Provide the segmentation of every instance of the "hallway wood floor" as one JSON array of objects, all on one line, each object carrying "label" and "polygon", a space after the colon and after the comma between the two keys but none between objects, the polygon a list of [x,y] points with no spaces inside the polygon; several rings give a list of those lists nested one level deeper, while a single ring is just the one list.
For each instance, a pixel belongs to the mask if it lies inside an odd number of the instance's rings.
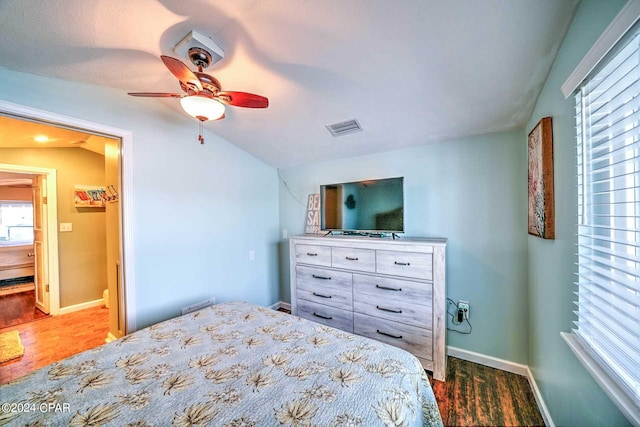
[{"label": "hallway wood floor", "polygon": [[48,315],[35,308],[35,290],[23,292],[0,296],[0,329],[33,321],[39,319],[49,317]]},{"label": "hallway wood floor", "polygon": [[108,308],[97,307],[62,315],[48,317],[40,320],[0,329],[0,333],[15,330],[19,331],[22,343],[25,348],[25,353],[23,357],[0,364],[0,384],[5,384],[44,366],[78,353],[104,344],[109,330]]}]

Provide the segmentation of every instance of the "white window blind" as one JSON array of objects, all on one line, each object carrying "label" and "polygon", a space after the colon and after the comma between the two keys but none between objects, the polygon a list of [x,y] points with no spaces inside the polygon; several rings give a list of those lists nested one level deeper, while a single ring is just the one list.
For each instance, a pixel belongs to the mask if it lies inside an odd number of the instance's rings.
[{"label": "white window blind", "polygon": [[593,357],[627,395],[636,402],[640,401],[640,98],[640,35],[637,24],[585,81],[576,96],[578,203],[577,282],[578,287],[576,334]]}]

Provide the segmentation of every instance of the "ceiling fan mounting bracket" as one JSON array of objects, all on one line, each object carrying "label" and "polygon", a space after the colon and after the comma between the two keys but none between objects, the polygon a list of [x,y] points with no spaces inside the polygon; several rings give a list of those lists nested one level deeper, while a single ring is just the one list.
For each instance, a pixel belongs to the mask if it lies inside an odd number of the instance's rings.
[{"label": "ceiling fan mounting bracket", "polygon": [[205,68],[216,63],[224,58],[224,52],[221,47],[216,44],[212,39],[195,30],[192,30],[179,42],[174,46],[174,52],[180,56],[188,59],[197,66],[200,66],[195,63],[191,56],[191,49],[198,48],[205,52],[209,59],[195,59],[199,61],[202,60],[209,62],[207,65],[201,65]]}]

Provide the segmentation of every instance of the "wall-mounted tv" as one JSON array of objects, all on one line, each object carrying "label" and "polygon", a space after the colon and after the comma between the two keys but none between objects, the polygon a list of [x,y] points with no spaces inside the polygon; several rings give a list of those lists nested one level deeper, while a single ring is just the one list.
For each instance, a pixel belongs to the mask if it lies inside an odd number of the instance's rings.
[{"label": "wall-mounted tv", "polygon": [[399,233],[404,232],[404,206],[403,177],[393,177],[395,178],[376,179],[344,183],[320,185],[321,207],[321,229],[327,231],[344,231],[378,233]]}]

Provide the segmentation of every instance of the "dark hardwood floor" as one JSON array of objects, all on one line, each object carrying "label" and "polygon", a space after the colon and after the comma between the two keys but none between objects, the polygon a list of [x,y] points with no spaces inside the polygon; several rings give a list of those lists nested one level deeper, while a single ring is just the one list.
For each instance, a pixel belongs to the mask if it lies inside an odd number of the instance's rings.
[{"label": "dark hardwood floor", "polygon": [[452,357],[448,357],[446,382],[431,380],[432,385],[444,424],[448,426],[545,426],[529,383],[525,377]]},{"label": "dark hardwood floor", "polygon": [[5,295],[0,296],[0,329],[21,324],[48,317],[48,315],[35,308],[35,291],[31,291],[21,292],[13,294]]}]

